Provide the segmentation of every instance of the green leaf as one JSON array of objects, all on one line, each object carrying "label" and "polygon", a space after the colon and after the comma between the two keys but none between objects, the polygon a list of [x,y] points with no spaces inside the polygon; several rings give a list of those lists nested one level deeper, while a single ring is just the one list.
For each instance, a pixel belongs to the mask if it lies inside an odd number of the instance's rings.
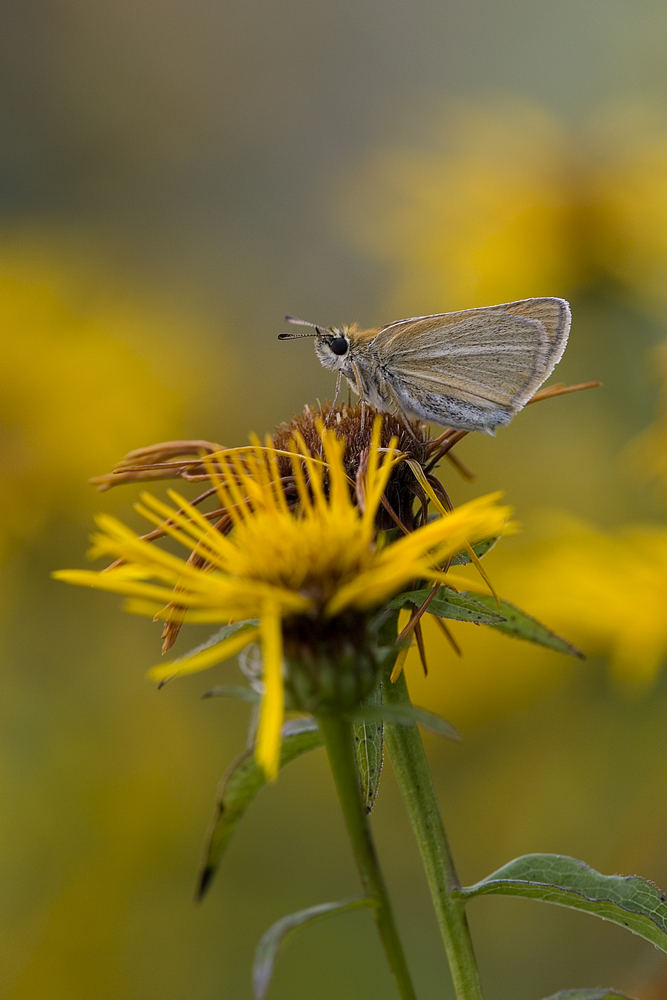
[{"label": "green leaf", "polygon": [[[370,814],[377,798],[383,762],[383,718],[370,719],[363,715],[360,720],[355,722],[353,729],[355,756],[360,779],[362,798],[366,812]],[[380,684],[364,702],[364,707],[382,709],[382,690]]]},{"label": "green leaf", "polygon": [[361,908],[372,908],[376,905],[373,899],[361,897],[353,897],[337,902],[322,904],[305,909],[286,916],[277,921],[262,937],[256,951],[252,978],[253,990],[257,1000],[264,1000],[273,974],[276,959],[287,938],[308,923],[312,923],[332,915]]},{"label": "green leaf", "polygon": [[[528,614],[507,601],[503,599],[501,605],[502,622],[488,623],[498,631],[518,639],[522,639],[558,652],[584,659],[584,654],[574,646]],[[497,608],[495,598],[491,595],[474,594],[474,598],[477,602],[490,609]]]},{"label": "green leaf", "polygon": [[348,714],[348,717],[354,720],[363,719],[367,721],[380,721],[412,726],[419,723],[434,732],[456,741],[460,740],[460,735],[454,726],[442,717],[423,708],[414,705],[384,704],[380,707],[368,706],[361,706]]},{"label": "green leaf", "polygon": [[244,629],[255,628],[259,625],[259,619],[249,619],[242,621],[236,622],[230,625],[226,625],[221,628],[206,640],[173,661],[174,665],[180,662],[191,658],[198,653],[216,645],[235,633]]},{"label": "green leaf", "polygon": [[667,952],[667,897],[653,884],[637,876],[602,875],[577,859],[553,854],[531,854],[516,859],[475,885],[456,891],[455,896],[469,898],[489,894],[521,896],[582,910],[625,927],[633,933],[649,941],[661,950]]},{"label": "green leaf", "polygon": [[242,700],[256,703],[261,700],[261,695],[256,691],[250,688],[238,685],[221,685],[213,688],[203,694],[201,698],[206,699],[216,697],[233,697]]},{"label": "green leaf", "polygon": [[[482,558],[485,555],[495,546],[499,539],[499,537],[492,538],[479,542],[471,547],[478,558]],[[470,564],[472,561],[467,551],[462,551],[451,558],[451,565],[461,565]]]},{"label": "green leaf", "polygon": [[[221,861],[230,840],[247,809],[266,783],[264,772],[257,764],[253,746],[238,756],[229,768],[222,780],[218,793],[215,813],[205,840],[203,859],[197,880],[196,899],[202,899],[208,888]],[[282,730],[281,757],[280,764],[281,768],[302,754],[322,745],[322,739],[314,718],[299,718],[286,723]]]},{"label": "green leaf", "polygon": [[[428,605],[428,612],[442,618],[491,625],[504,622],[503,614],[495,610],[487,608],[476,596],[458,593],[450,588],[444,586],[439,588],[438,592]],[[421,590],[405,592],[397,596],[388,603],[387,608],[399,609],[408,604],[412,604],[418,607],[428,598],[432,588],[421,589]]]},{"label": "green leaf", "polygon": [[[506,600],[501,600],[501,606],[499,611],[494,596],[467,592],[457,592],[443,585],[428,606],[428,612],[442,618],[485,624],[505,634],[566,654],[584,658],[581,651],[531,616]],[[422,589],[399,594],[386,607],[398,609],[410,604],[419,607],[429,597],[430,589]]]},{"label": "green leaf", "polygon": [[631,1000],[633,999],[614,990],[602,988],[596,989],[564,990],[543,999],[545,1000]]}]

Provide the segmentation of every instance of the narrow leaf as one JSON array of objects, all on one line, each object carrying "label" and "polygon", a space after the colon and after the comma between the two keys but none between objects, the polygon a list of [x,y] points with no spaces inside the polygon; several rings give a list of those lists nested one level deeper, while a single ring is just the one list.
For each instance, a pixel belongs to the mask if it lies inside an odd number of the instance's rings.
[{"label": "narrow leaf", "polygon": [[262,937],[256,951],[252,978],[253,990],[257,1000],[264,1000],[273,974],[276,959],[287,938],[308,923],[312,923],[335,914],[362,908],[372,908],[376,905],[371,898],[353,897],[337,902],[322,904],[305,909],[286,916],[277,921]]},{"label": "narrow leaf", "polygon": [[667,953],[667,897],[656,886],[637,876],[602,875],[579,860],[570,857],[548,854],[531,854],[516,859],[477,884],[457,891],[456,896],[468,898],[489,894],[520,896],[581,910],[618,924],[650,942]]},{"label": "narrow leaf", "polygon": [[[428,612],[442,618],[491,625],[504,622],[503,614],[486,607],[476,595],[458,593],[448,587],[440,587],[436,595],[429,604]],[[419,607],[428,597],[431,592],[431,588],[402,593],[390,601],[387,606],[394,609],[399,609],[409,604]],[[495,607],[495,602],[492,597],[492,602]]]},{"label": "narrow leaf", "polygon": [[[203,858],[197,881],[196,899],[203,898],[221,861],[230,840],[247,809],[266,783],[263,769],[258,766],[255,756],[254,747],[250,747],[237,757],[231,765],[222,780],[217,797],[215,813],[205,839]],[[302,754],[322,745],[322,740],[314,718],[302,718],[288,722],[283,726],[280,764],[281,768]]]},{"label": "narrow leaf", "polygon": [[[503,599],[501,603],[501,613],[503,620],[489,624],[498,631],[513,637],[525,640],[553,650],[580,658],[585,658],[581,651],[521,609]],[[473,599],[488,609],[496,608],[495,598],[490,595],[475,594]],[[464,593],[458,596],[466,596]]]},{"label": "narrow leaf", "polygon": [[[478,558],[481,558],[485,555],[495,546],[500,538],[496,537],[479,542],[471,547]],[[462,551],[451,558],[451,565],[463,565],[471,563],[471,559],[467,551]]]},{"label": "narrow leaf", "polygon": [[633,1000],[626,995],[610,989],[598,988],[599,989],[564,990],[552,995],[544,1000]]},{"label": "narrow leaf", "polygon": [[[383,762],[383,718],[372,720],[364,716],[354,723],[354,744],[355,754],[360,780],[362,798],[367,815],[371,812],[377,798]],[[382,703],[382,690],[380,684],[366,701],[364,707],[381,709]]]},{"label": "narrow leaf", "polygon": [[249,619],[223,626],[207,639],[181,656],[172,661],[172,667],[183,660],[192,658],[195,655],[218,644],[232,635],[242,630],[250,628],[256,628],[259,624],[259,619]]},{"label": "narrow leaf", "polygon": [[[501,608],[498,612],[495,598],[491,595],[455,591],[443,585],[429,604],[428,613],[444,618],[487,625],[505,634],[563,653],[584,659],[584,653],[531,616],[506,600],[501,600]],[[419,607],[430,594],[429,588],[399,594],[386,607],[398,609],[410,604]]]},{"label": "narrow leaf", "polygon": [[250,688],[239,685],[221,685],[213,688],[203,694],[201,698],[206,699],[216,697],[231,697],[246,701],[257,703],[261,700],[261,695],[256,691]]},{"label": "narrow leaf", "polygon": [[384,704],[380,707],[362,706],[349,713],[349,718],[356,720],[362,718],[367,721],[380,721],[412,726],[419,723],[434,732],[456,741],[460,740],[460,735],[454,726],[442,717],[423,708],[414,705]]}]

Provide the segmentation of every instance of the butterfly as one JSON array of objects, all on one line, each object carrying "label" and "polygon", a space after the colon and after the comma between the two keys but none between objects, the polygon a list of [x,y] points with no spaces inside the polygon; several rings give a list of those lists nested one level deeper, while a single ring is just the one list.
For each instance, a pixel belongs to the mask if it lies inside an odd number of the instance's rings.
[{"label": "butterfly", "polygon": [[507,425],[541,386],[561,358],[567,343],[571,320],[569,304],[561,298],[539,297],[491,306],[403,319],[382,327],[360,330],[357,325],[325,328],[293,317],[285,317],[288,322],[313,328],[313,334],[279,334],[281,340],[314,337],[317,356],[324,367],[337,372],[336,398],[343,375],[360,398],[381,412],[395,411],[409,418],[416,418],[457,429],[494,434],[496,427]]}]

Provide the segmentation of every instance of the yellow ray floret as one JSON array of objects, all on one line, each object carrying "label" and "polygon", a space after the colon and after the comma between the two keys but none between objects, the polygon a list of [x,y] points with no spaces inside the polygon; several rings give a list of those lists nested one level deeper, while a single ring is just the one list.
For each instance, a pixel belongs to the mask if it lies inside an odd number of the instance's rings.
[{"label": "yellow ray floret", "polygon": [[326,464],[312,458],[303,440],[297,437],[289,454],[300,503],[297,511],[290,510],[284,500],[275,449],[255,443],[244,462],[235,454],[229,461],[218,459],[216,477],[217,495],[235,510],[232,534],[225,535],[182,497],[170,491],[173,507],[145,493],[138,510],[184,548],[202,558],[189,562],[140,537],[114,518],[101,515],[90,554],[124,560],[124,564],[103,572],[68,570],[53,574],[65,582],[121,593],[132,599],[127,610],[177,621],[231,622],[259,619],[259,628],[245,628],[207,649],[153,669],[150,676],[158,681],[204,669],[235,655],[250,642],[261,641],[265,691],[259,724],[257,756],[268,777],[275,777],[279,764],[283,701],[282,624],[285,619],[307,614],[311,620],[336,617],[347,609],[370,611],[417,579],[444,580],[440,566],[452,555],[474,542],[512,531],[509,508],[499,504],[499,493],[474,500],[387,546],[375,537],[375,518],[392,469],[400,457],[394,447],[379,450],[380,423],[376,422],[361,490],[363,511],[354,502],[355,494],[343,464],[344,443],[330,431],[320,430]]}]

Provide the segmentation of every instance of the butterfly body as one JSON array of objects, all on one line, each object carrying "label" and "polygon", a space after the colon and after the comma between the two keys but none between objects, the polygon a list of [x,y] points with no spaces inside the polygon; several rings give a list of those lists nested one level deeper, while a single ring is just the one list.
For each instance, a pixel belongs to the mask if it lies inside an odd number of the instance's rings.
[{"label": "butterfly body", "polygon": [[571,318],[568,303],[563,299],[547,297],[522,300],[494,306],[406,319],[378,328],[360,330],[355,326],[315,328],[315,350],[323,367],[336,371],[363,400],[382,412],[394,411],[453,428],[492,434],[497,426],[506,426],[552,372],[567,344]]}]

